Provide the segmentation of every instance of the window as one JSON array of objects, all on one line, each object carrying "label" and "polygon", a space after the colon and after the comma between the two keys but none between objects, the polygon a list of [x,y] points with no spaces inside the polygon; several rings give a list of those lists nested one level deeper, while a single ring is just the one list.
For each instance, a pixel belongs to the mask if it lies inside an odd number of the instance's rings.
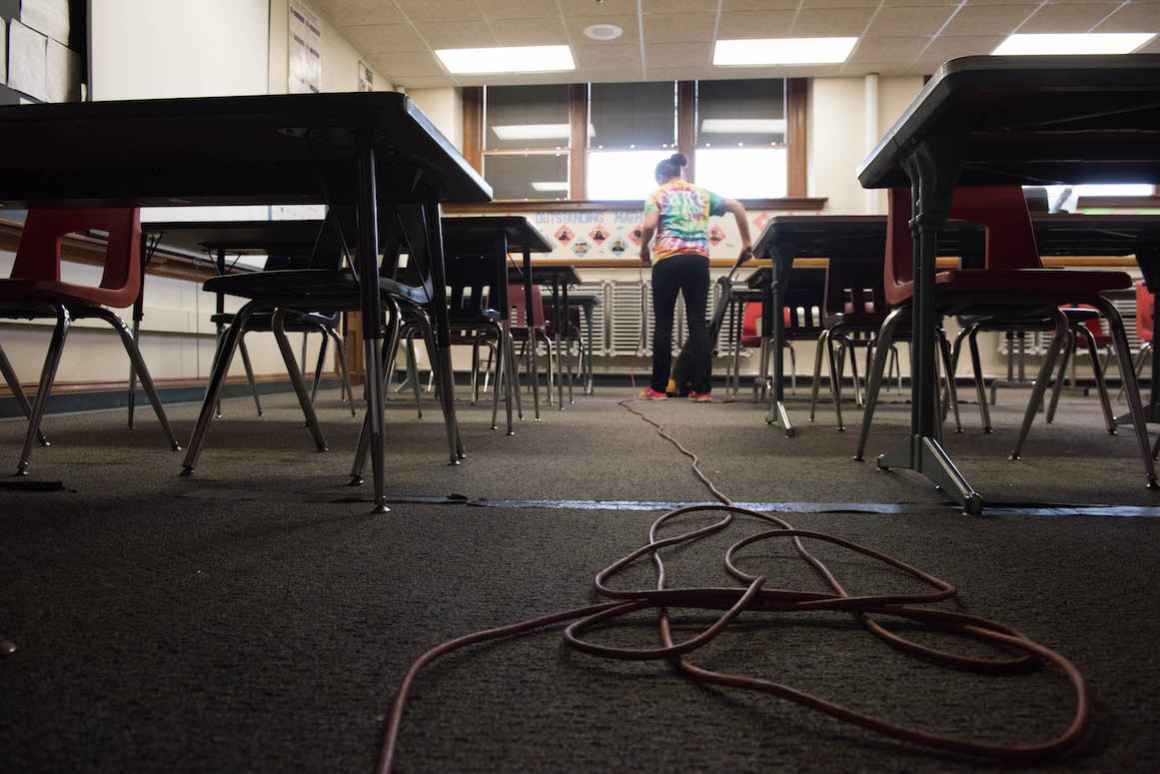
[{"label": "window", "polygon": [[785,196],[787,192],[787,135],[786,82],[782,79],[760,79],[756,80],[702,81],[697,84],[695,175],[697,184],[729,198],[772,198]]},{"label": "window", "polygon": [[1045,186],[1051,211],[1063,211],[1074,212],[1078,209],[1080,197],[1153,197],[1156,187],[1149,183],[1143,184],[1125,184],[1083,184],[1072,186],[1057,185]]},{"label": "window", "polygon": [[676,82],[670,82],[594,84],[589,87],[589,150],[587,162],[587,198],[606,200],[644,200],[655,188],[655,165],[677,151],[677,101]]},{"label": "window", "polygon": [[565,85],[548,86],[487,87],[484,93],[484,122],[483,175],[492,186],[495,199],[536,200],[569,199],[570,113],[569,87]]}]

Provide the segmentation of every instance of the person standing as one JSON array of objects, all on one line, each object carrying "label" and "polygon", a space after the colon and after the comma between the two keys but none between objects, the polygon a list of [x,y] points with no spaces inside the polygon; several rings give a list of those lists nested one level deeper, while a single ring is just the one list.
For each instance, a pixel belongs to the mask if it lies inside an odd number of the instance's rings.
[{"label": "person standing", "polygon": [[645,203],[640,256],[643,266],[652,266],[652,292],[655,326],[651,383],[639,396],[649,400],[664,400],[672,362],[672,330],[677,294],[683,293],[688,326],[692,389],[688,397],[695,402],[711,402],[711,345],[706,324],[706,309],[709,286],[709,218],[730,212],[736,220],[742,241],[742,256],[752,253],[751,239],[746,211],[739,202],[721,197],[684,180],[681,173],[689,160],[679,152],[657,164],[655,175],[658,188]]}]

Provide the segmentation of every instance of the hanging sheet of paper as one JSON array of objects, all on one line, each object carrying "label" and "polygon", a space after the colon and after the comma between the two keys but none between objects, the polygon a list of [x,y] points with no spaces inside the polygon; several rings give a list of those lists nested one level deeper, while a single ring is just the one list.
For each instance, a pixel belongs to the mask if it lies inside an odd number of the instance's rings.
[{"label": "hanging sheet of paper", "polygon": [[59,103],[81,101],[81,60],[78,54],[50,38],[47,42],[47,101]]},{"label": "hanging sheet of paper", "polygon": [[0,84],[7,84],[7,76],[8,72],[7,65],[8,60],[7,53],[7,25],[4,19],[0,17]]},{"label": "hanging sheet of paper", "polygon": [[289,9],[288,50],[289,59],[288,76],[288,89],[291,94],[317,93],[321,91],[322,60],[321,55],[321,22],[318,16],[301,4],[292,0],[288,5]]},{"label": "hanging sheet of paper", "polygon": [[20,19],[21,23],[63,44],[67,45],[70,33],[69,0],[22,0],[21,4]]},{"label": "hanging sheet of paper", "polygon": [[358,65],[358,92],[374,92],[374,73],[370,69],[363,61],[359,60]]},{"label": "hanging sheet of paper", "polygon": [[10,23],[8,70],[8,86],[38,100],[47,100],[47,37],[15,20]]}]

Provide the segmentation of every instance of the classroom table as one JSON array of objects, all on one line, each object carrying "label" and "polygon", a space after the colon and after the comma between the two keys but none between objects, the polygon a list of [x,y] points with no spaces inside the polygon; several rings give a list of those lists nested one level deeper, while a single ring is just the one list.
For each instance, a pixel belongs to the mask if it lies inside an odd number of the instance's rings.
[{"label": "classroom table", "polygon": [[[416,205],[412,217],[425,243],[425,267],[435,290],[433,309],[445,396],[453,397],[440,221],[441,202],[488,202],[492,189],[422,112],[403,93],[281,95],[0,106],[0,141],[12,151],[0,159],[0,207],[21,208],[45,204],[76,206],[154,206],[320,204],[353,206],[357,212],[356,267],[360,285],[376,511],[386,512],[383,470],[383,377],[382,344],[386,327],[378,280],[379,231],[395,229],[395,219],[379,217],[381,205]],[[454,402],[447,416],[449,433],[455,433]]]},{"label": "classroom table", "polygon": [[[521,216],[468,216],[464,217],[444,217],[443,223],[446,252],[454,249],[469,252],[494,253],[506,262],[511,251],[522,253],[519,284],[523,287],[529,330],[534,330],[536,324],[532,302],[533,284],[532,253],[550,253],[555,246],[528,218]],[[527,352],[529,372],[533,386],[534,418],[540,420],[538,364],[533,341]],[[506,329],[510,322],[510,310],[504,310],[503,323]],[[509,284],[513,284],[509,272]]]},{"label": "classroom table", "polygon": [[[594,341],[594,317],[597,305],[601,302],[599,295],[594,293],[569,293],[567,302],[569,311],[573,308],[578,308],[584,317],[586,329],[583,345],[582,359],[584,394],[591,396],[594,392],[594,368],[593,363]],[[549,302],[553,307],[552,315],[555,315],[554,300]],[[565,314],[565,320],[571,319]]]},{"label": "classroom table", "polygon": [[[908,468],[920,473],[973,514],[982,511],[983,498],[966,479],[937,438],[936,300],[934,280],[939,230],[946,220],[956,185],[1025,184],[1029,185],[1160,181],[1160,55],[1119,55],[1115,56],[977,56],[954,59],[942,65],[859,168],[857,177],[864,188],[911,187],[913,203],[914,293],[912,336],[912,405],[910,439],[904,448],[878,457],[882,468]],[[1145,464],[1147,487],[1157,488],[1143,412],[1131,367],[1124,371],[1130,408]],[[1125,337],[1115,337],[1121,362],[1131,362]]]},{"label": "classroom table", "polygon": [[574,403],[571,380],[571,362],[562,356],[561,343],[561,335],[566,319],[565,309],[569,302],[569,285],[580,284],[581,280],[574,267],[567,265],[540,265],[535,268],[534,276],[523,273],[509,272],[509,283],[521,282],[526,283],[531,282],[551,286],[553,311],[552,316],[557,379],[558,409],[564,411],[563,394],[563,365],[566,360],[569,379],[569,403]]}]

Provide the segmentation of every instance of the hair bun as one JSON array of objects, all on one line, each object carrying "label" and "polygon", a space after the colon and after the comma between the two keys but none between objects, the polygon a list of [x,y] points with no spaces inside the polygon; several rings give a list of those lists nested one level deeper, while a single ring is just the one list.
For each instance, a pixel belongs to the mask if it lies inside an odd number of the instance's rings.
[{"label": "hair bun", "polygon": [[685,167],[688,163],[688,159],[684,154],[680,153],[676,153],[671,156],[669,160],[673,163],[680,167]]}]

